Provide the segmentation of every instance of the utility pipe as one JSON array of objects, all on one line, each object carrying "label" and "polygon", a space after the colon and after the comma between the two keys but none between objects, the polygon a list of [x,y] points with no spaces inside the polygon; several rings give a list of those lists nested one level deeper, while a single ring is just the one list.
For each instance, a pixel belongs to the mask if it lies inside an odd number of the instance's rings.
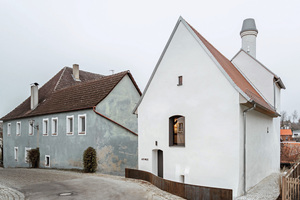
[{"label": "utility pipe", "polygon": [[254,105],[250,108],[247,109],[243,111],[243,115],[244,127],[244,161],[243,159],[244,163],[244,196],[246,193],[246,149],[247,151],[246,146],[246,113],[256,108],[256,103],[254,103]]},{"label": "utility pipe", "polygon": [[96,106],[94,106],[93,109],[93,111],[97,114],[110,121],[114,123],[115,124],[116,124],[126,130],[132,133],[137,136],[138,136],[138,134],[134,132],[120,124],[113,120],[103,115],[95,110],[96,108]]}]

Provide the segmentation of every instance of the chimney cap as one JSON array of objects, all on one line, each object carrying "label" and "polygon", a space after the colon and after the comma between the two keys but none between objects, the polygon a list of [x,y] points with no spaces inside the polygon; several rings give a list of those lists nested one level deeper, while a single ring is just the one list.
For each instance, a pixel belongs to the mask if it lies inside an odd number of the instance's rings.
[{"label": "chimney cap", "polygon": [[252,18],[248,18],[243,21],[242,29],[240,33],[240,34],[246,31],[256,31],[258,34],[258,31],[256,27],[255,20]]},{"label": "chimney cap", "polygon": [[35,83],[30,84],[33,86],[38,86],[39,85],[36,81]]}]

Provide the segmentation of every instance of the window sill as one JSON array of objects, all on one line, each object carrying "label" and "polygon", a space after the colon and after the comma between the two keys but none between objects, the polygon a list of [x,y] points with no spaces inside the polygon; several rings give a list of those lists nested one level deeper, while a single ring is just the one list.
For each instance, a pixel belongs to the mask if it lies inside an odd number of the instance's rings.
[{"label": "window sill", "polygon": [[73,135],[72,131],[71,133],[67,133],[67,135]]},{"label": "window sill", "polygon": [[185,145],[169,145],[169,147],[185,147]]},{"label": "window sill", "polygon": [[56,133],[52,133],[52,136],[57,136],[59,134]]},{"label": "window sill", "polygon": [[79,132],[79,135],[86,135],[86,132]]}]

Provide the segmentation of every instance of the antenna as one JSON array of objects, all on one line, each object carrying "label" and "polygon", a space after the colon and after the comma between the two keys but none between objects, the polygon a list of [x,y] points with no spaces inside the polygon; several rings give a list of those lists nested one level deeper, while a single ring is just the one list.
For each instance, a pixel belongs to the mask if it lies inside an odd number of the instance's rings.
[{"label": "antenna", "polygon": [[114,74],[114,70],[108,70],[111,71],[112,75]]}]

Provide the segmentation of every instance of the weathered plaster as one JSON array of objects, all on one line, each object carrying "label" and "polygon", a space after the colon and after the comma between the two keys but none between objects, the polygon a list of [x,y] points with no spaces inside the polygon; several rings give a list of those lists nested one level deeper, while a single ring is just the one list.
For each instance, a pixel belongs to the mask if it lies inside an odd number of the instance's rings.
[{"label": "weathered plaster", "polygon": [[[90,146],[96,149],[98,154],[98,172],[122,175],[125,173],[125,167],[137,168],[137,136],[120,127],[95,113],[92,109],[84,110],[54,114],[16,120],[6,121],[4,123],[4,167],[27,167],[30,165],[24,161],[25,151],[25,147],[36,148],[38,144],[40,148],[40,167],[45,168],[45,155],[50,155],[50,164],[51,168],[83,168],[82,159],[84,150]],[[114,89],[97,107],[97,108],[107,116],[122,124],[132,130],[137,132],[137,117],[131,113],[140,96],[127,75],[121,81]],[[78,115],[86,114],[86,135],[82,135],[78,134]],[[66,116],[74,115],[74,131],[73,135],[66,135]],[[35,120],[35,125],[39,125],[39,133],[35,128],[33,137],[29,135],[29,120]],[[52,118],[58,118],[58,134],[52,137]],[[49,118],[49,132],[48,136],[43,136],[43,119]],[[16,122],[21,121],[21,135],[16,137]],[[19,151],[18,161],[14,161],[14,147],[18,147]],[[7,137],[7,123],[11,123],[11,135]]]}]

